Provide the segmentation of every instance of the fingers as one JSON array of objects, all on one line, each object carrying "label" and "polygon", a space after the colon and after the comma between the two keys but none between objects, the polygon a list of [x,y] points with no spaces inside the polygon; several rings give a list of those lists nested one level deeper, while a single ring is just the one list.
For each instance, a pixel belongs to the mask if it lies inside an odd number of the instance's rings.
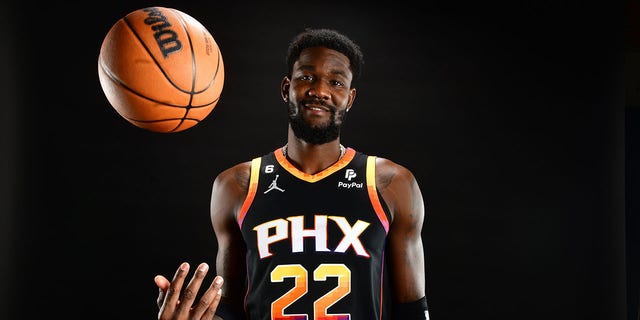
[{"label": "fingers", "polygon": [[161,275],[157,275],[154,279],[154,281],[158,287],[159,291],[157,300],[157,304],[159,308],[161,308],[165,298],[166,292],[168,290],[170,283],[165,277]]},{"label": "fingers", "polygon": [[[183,291],[181,295],[179,308],[178,311],[179,314],[184,314],[190,312],[191,308],[199,290],[201,284],[206,275],[209,268],[206,263],[201,263],[198,267],[188,285]],[[182,275],[182,280],[184,280],[184,275]]]},{"label": "fingers", "polygon": [[170,282],[165,277],[161,275],[157,275],[154,279],[154,281],[159,288],[160,289],[166,291],[168,288],[170,284]]},{"label": "fingers", "polygon": [[214,316],[221,298],[223,278],[217,275],[207,290],[202,296],[200,300],[196,306],[194,306],[193,312],[197,319],[200,318],[206,320],[213,319]]},{"label": "fingers", "polygon": [[221,291],[223,280],[221,276],[216,276],[211,284],[196,304],[195,300],[201,285],[209,269],[208,264],[201,262],[187,286],[182,290],[186,277],[189,271],[189,264],[185,262],[180,265],[171,282],[161,275],[156,276],[154,280],[159,289],[159,295],[157,301],[159,308],[159,319],[195,319],[210,320],[214,318],[217,307],[221,299]]},{"label": "fingers", "polygon": [[165,294],[164,300],[160,312],[162,314],[175,314],[178,305],[179,305],[181,289],[184,283],[184,279],[185,279],[190,267],[188,263],[184,262],[179,266],[176,272],[172,281],[164,294]]}]

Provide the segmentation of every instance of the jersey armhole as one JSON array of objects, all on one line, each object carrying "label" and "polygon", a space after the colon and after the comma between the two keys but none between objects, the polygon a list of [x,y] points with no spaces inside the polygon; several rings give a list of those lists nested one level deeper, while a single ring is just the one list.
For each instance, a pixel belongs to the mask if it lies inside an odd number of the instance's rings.
[{"label": "jersey armhole", "polygon": [[375,168],[376,160],[376,156],[368,156],[366,166],[366,174],[367,188],[370,201],[377,216],[385,230],[385,233],[388,233],[389,229],[389,220],[385,211],[377,190],[376,183]]},{"label": "jersey armhole", "polygon": [[252,159],[250,176],[249,187],[246,197],[244,201],[237,219],[240,227],[241,227],[246,214],[248,210],[254,199],[256,192],[259,178],[259,174],[261,163],[261,156],[256,158]]}]

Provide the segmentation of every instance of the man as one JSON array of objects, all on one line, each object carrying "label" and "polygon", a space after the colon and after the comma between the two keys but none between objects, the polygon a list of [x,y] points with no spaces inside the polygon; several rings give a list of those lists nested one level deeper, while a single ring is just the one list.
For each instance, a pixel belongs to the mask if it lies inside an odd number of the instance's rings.
[{"label": "man", "polygon": [[[281,82],[281,95],[288,107],[289,123],[287,143],[271,153],[225,170],[216,177],[211,195],[211,219],[218,244],[215,280],[196,304],[195,298],[207,270],[207,264],[201,264],[186,289],[180,292],[188,271],[188,264],[182,263],[171,284],[164,276],[157,276],[159,319],[212,319],[214,314],[223,319],[381,319],[390,315],[384,297],[393,297],[393,319],[428,319],[425,291],[424,257],[421,233],[424,216],[424,205],[420,189],[412,173],[404,167],[387,159],[366,155],[340,144],[340,129],[357,95],[353,82],[359,75],[363,59],[359,46],[338,31],[326,29],[308,29],[295,37],[289,45],[287,59],[289,73]],[[384,274],[389,274],[389,294],[385,295]]]}]

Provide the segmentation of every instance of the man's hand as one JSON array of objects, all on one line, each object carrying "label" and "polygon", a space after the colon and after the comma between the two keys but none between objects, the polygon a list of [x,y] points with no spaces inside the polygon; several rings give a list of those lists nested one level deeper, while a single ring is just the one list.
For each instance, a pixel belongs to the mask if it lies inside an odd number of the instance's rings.
[{"label": "man's hand", "polygon": [[195,300],[196,296],[205,277],[209,268],[206,263],[201,263],[186,288],[182,290],[187,275],[190,267],[188,263],[184,262],[180,266],[171,282],[161,275],[156,276],[154,280],[159,289],[159,294],[157,299],[157,303],[159,308],[158,320],[210,320],[214,319],[216,310],[221,298],[221,289],[223,281],[222,277],[216,276],[209,287],[196,304]]}]

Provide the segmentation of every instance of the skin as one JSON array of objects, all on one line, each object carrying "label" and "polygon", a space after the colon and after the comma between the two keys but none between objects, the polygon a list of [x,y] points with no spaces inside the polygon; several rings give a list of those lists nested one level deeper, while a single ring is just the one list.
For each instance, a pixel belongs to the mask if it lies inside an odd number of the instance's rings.
[{"label": "skin", "polygon": [[[377,157],[376,166],[376,184],[392,215],[392,222],[388,233],[387,261],[390,272],[393,295],[397,302],[413,302],[425,296],[424,254],[421,233],[424,217],[424,207],[422,194],[413,174],[404,167],[389,160]],[[284,101],[294,107],[311,126],[322,126],[327,124],[332,116],[340,118],[341,111],[348,111],[352,106],[356,96],[356,89],[351,87],[352,75],[349,66],[349,59],[341,53],[323,46],[304,49],[293,68],[291,77],[285,76],[281,84],[281,94]],[[245,247],[236,218],[247,194],[250,174],[250,162],[244,162],[221,172],[214,181],[211,198],[211,219],[218,244],[216,260],[217,279],[221,277],[226,280],[222,285],[222,299],[238,311],[242,311],[245,289],[241,285],[245,278]],[[340,138],[321,144],[311,144],[296,137],[289,125],[288,134],[288,160],[305,173],[316,174],[336,162],[340,155]],[[161,290],[157,301],[160,308],[159,319],[212,319],[202,317],[203,312],[190,314],[181,306],[186,302],[192,304],[192,300],[177,303],[178,290],[165,292],[172,286],[180,288],[187,273],[179,269],[172,283],[162,276],[156,276],[156,282]],[[212,298],[210,303],[200,303],[196,306],[209,310],[217,306],[215,291],[218,286],[213,283],[203,297]],[[204,275],[196,272],[190,285],[196,293]],[[337,112],[331,113],[321,101],[335,107]]]},{"label": "skin", "polygon": [[154,280],[159,289],[159,295],[157,301],[159,308],[158,319],[167,320],[190,319],[198,319],[202,320],[211,319],[216,319],[215,312],[220,301],[223,278],[217,275],[197,303],[195,301],[196,296],[207,273],[209,266],[205,263],[201,263],[198,267],[187,286],[183,289],[184,282],[190,268],[189,263],[183,262],[176,272],[171,282],[161,275],[156,276]]}]

